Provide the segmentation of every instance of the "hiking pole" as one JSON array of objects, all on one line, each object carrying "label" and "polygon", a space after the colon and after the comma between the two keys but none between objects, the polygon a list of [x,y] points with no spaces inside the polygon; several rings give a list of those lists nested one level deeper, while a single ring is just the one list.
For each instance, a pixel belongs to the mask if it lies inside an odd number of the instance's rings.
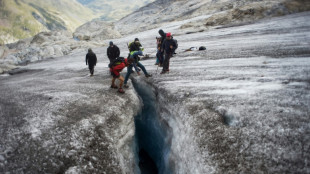
[{"label": "hiking pole", "polygon": [[156,73],[157,75],[159,65],[157,67]]}]

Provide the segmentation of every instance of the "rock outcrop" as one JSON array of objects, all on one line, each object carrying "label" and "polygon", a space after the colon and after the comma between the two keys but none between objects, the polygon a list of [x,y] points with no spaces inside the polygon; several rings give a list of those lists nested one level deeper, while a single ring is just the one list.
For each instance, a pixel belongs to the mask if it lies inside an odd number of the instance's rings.
[{"label": "rock outcrop", "polygon": [[112,39],[121,37],[121,35],[115,28],[113,23],[106,22],[98,20],[96,20],[94,21],[88,22],[85,24],[77,28],[75,32],[73,34],[74,37],[80,40],[90,41],[91,40],[102,41],[108,39]]},{"label": "rock outcrop", "polygon": [[260,19],[286,15],[294,13],[299,12],[310,10],[310,3],[302,0],[296,0],[292,1],[290,0],[281,0],[279,1],[256,1],[245,3],[235,6],[231,6],[226,10],[216,13],[212,14],[210,17],[199,21],[186,23],[180,28],[189,28],[193,29],[197,28],[206,30],[215,26],[239,25],[242,25],[246,23],[251,23]]},{"label": "rock outcrop", "polygon": [[[28,63],[43,60],[47,58],[58,57],[66,55],[73,53],[82,49],[93,48],[103,46],[103,44],[97,40],[94,42],[78,41],[72,38],[72,33],[64,30],[59,30],[61,31],[42,32],[38,34],[33,37],[18,41],[18,42],[6,45],[8,46],[2,46],[0,50],[6,50],[5,54],[3,53],[0,64],[1,74],[15,68],[20,65],[27,65]],[[0,51],[1,53],[5,51]]]},{"label": "rock outcrop", "polygon": [[48,0],[44,1],[36,0],[22,0],[24,1],[16,0],[15,1],[9,0],[2,0],[0,7],[0,43],[6,43],[4,44],[15,42],[21,39],[31,37],[42,31],[52,31],[61,29],[65,29],[69,31],[74,31],[76,28],[84,23],[97,17],[93,12],[93,11],[77,2],[78,1],[66,0]]},{"label": "rock outcrop", "polygon": [[170,22],[183,20],[201,16],[205,16],[206,17],[201,17],[194,22],[186,22],[180,27],[183,29],[187,28],[195,32],[209,29],[215,26],[244,23],[245,22],[252,22],[264,18],[279,16],[310,10],[310,2],[306,0],[281,0],[259,1],[254,1],[242,0],[238,1],[216,0],[194,0],[190,1],[186,0],[158,0],[150,4],[125,17],[116,23],[116,27],[121,34],[128,34],[146,30],[156,28],[164,24],[168,25]]}]

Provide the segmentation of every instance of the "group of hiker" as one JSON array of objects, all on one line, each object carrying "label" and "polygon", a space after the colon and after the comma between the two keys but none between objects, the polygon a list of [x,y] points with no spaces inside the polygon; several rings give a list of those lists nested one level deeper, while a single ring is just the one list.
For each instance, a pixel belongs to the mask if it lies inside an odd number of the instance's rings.
[{"label": "group of hiker", "polygon": [[169,67],[170,59],[173,55],[178,46],[176,40],[173,39],[171,34],[170,32],[166,33],[161,29],[160,28],[159,33],[161,37],[156,37],[157,41],[157,50],[156,57],[157,57],[155,65],[157,65],[161,67],[163,67],[161,74],[165,74],[165,73],[169,72]]},{"label": "group of hiker", "polygon": [[[107,49],[107,55],[110,61],[109,66],[111,75],[113,76],[112,80],[111,87],[117,89],[119,93],[124,93],[123,87],[127,88],[129,87],[127,83],[132,72],[134,72],[133,69],[134,68],[137,74],[140,75],[140,71],[142,70],[146,78],[153,76],[148,73],[144,66],[141,64],[139,56],[143,56],[144,49],[141,44],[138,38],[135,38],[134,41],[128,44],[129,53],[127,57],[128,58],[120,57],[120,49],[111,41],[109,42],[109,46]],[[177,43],[172,37],[171,33],[165,33],[161,28],[159,31],[160,37],[156,37],[157,41],[157,50],[156,57],[157,57],[155,65],[163,67],[161,74],[165,74],[165,73],[169,72],[169,60],[173,55],[177,47]],[[86,63],[89,67],[90,72],[90,76],[93,76],[94,72],[94,67],[97,62],[97,58],[95,53],[89,48],[86,57]],[[127,72],[125,78],[119,73],[127,66]],[[119,88],[115,83],[116,79],[119,79],[120,83],[119,84]]]}]

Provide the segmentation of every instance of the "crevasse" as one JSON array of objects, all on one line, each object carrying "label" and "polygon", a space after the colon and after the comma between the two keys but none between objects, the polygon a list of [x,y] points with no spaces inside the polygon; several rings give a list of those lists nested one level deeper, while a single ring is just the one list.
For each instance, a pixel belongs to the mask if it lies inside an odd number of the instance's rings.
[{"label": "crevasse", "polygon": [[136,163],[139,167],[140,171],[136,172],[144,174],[155,173],[166,174],[173,173],[172,168],[173,161],[171,161],[169,157],[171,149],[171,145],[172,133],[171,128],[165,120],[160,117],[159,112],[159,108],[155,90],[149,85],[143,82],[133,80],[133,85],[140,98],[143,103],[142,111],[135,117],[135,134],[136,148],[135,146]]}]

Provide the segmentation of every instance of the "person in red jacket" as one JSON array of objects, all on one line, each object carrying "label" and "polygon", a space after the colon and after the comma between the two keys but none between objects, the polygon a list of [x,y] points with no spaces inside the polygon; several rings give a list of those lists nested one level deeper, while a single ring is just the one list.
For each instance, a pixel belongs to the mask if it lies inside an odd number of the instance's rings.
[{"label": "person in red jacket", "polygon": [[[124,80],[124,78],[125,77],[121,76],[120,72],[126,67],[134,62],[134,60],[135,59],[131,58],[126,59],[128,58],[124,59],[124,62],[119,63],[115,65],[112,65],[110,69],[110,71],[113,77],[112,80],[111,88],[115,88],[116,89],[118,88],[118,91],[120,93],[125,93],[125,92],[122,88]],[[119,79],[120,83],[119,84],[119,89],[115,84],[115,80],[118,79]]]}]

